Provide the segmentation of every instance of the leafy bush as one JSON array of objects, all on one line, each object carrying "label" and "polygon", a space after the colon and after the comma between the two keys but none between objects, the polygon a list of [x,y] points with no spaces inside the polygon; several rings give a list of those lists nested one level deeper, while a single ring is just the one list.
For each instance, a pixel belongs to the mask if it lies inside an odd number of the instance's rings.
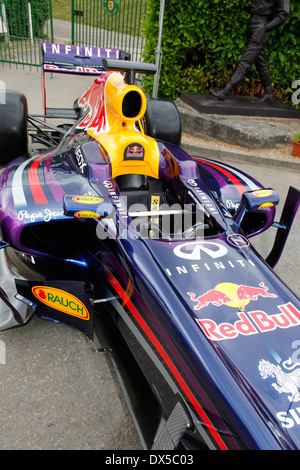
[{"label": "leafy bush", "polygon": [[[175,100],[183,91],[203,93],[208,92],[209,88],[221,88],[226,84],[242,56],[246,46],[246,28],[248,23],[251,0],[182,0],[168,0],[165,5],[164,24],[162,43],[163,54],[160,74],[159,95]],[[299,31],[300,5],[298,0],[291,0],[291,13],[286,23],[274,32],[267,48],[270,72],[276,97],[286,101],[290,100],[291,88],[293,81],[300,78],[300,36]],[[144,61],[155,62],[155,53],[157,45],[160,0],[147,0],[147,13],[144,25],[144,35],[146,39],[146,44],[144,50]],[[234,93],[249,95],[261,95],[263,91],[256,69],[252,67],[245,79],[235,88]],[[153,77],[146,77],[143,84],[147,93],[152,94]]]},{"label": "leafy bush", "polygon": [[[6,13],[10,35],[12,39],[17,38],[27,38],[30,36],[29,25],[28,2],[24,0],[6,0],[5,4],[6,8]],[[49,0],[31,0],[32,20],[33,36],[36,38],[43,38],[43,30],[44,24],[50,16],[49,4]]]}]

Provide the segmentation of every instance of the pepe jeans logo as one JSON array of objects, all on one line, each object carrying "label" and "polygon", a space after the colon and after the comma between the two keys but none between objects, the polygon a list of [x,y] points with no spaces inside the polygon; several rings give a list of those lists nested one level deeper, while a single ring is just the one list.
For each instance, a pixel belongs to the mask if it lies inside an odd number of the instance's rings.
[{"label": "pepe jeans logo", "polygon": [[57,310],[84,320],[89,320],[90,316],[88,311],[84,304],[77,298],[71,294],[65,291],[55,288],[44,286],[36,286],[32,288],[32,292],[36,298],[46,305]]},{"label": "pepe jeans logo", "polygon": [[45,221],[43,222],[48,222],[54,219],[63,217],[64,216],[64,212],[63,211],[51,210],[47,208],[43,210],[38,212],[29,212],[26,210],[21,210],[19,211],[17,216],[19,221],[23,221],[23,220],[32,222],[33,224],[36,220],[41,219]]}]

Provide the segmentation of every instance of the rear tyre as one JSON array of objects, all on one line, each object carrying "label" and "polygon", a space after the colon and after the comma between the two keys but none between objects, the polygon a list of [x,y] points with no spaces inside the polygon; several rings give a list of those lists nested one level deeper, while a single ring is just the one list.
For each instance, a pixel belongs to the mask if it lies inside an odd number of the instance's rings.
[{"label": "rear tyre", "polygon": [[13,91],[6,91],[4,103],[0,104],[0,165],[4,165],[12,160],[28,153],[27,119],[27,101],[25,96],[21,93]]},{"label": "rear tyre", "polygon": [[144,129],[146,134],[156,139],[171,143],[176,145],[180,145],[181,139],[181,121],[179,113],[176,106],[172,101],[159,99],[147,99],[147,109],[144,118]]}]

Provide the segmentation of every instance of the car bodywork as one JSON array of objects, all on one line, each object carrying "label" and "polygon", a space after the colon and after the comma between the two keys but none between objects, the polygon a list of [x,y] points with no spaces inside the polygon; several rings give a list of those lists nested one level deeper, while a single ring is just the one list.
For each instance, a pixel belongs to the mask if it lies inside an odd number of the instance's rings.
[{"label": "car bodywork", "polygon": [[[57,321],[65,322],[81,330],[93,341],[96,327],[108,340],[120,370],[125,369],[123,383],[135,398],[129,398],[143,445],[147,449],[299,449],[300,364],[296,362],[293,348],[299,337],[300,300],[277,276],[272,269],[278,261],[299,205],[299,191],[291,187],[279,224],[274,222],[278,194],[237,169],[216,161],[190,156],[174,143],[148,135],[142,120],[151,102],[134,83],[135,73],[155,73],[152,65],[101,58],[106,70],[98,76],[75,104],[76,120],[55,146],[29,155],[22,155],[7,163],[0,172],[1,282],[0,330],[26,324],[34,314]],[[268,258],[264,260],[251,245],[250,238],[276,224],[278,235]],[[150,417],[146,426],[136,418],[147,397]],[[165,103],[158,102],[162,115]]]}]

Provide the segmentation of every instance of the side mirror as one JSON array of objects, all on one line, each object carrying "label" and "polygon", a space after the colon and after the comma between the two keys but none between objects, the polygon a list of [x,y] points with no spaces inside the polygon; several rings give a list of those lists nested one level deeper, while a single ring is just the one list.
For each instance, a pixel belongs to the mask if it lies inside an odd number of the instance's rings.
[{"label": "side mirror", "polygon": [[64,214],[67,216],[76,217],[84,219],[100,219],[108,217],[111,217],[114,212],[114,207],[110,199],[106,198],[91,196],[81,196],[77,195],[73,196],[69,195],[65,195],[63,203],[64,210]]},{"label": "side mirror", "polygon": [[279,200],[278,194],[275,190],[271,189],[263,189],[252,191],[245,192],[242,196],[241,202],[238,208],[233,217],[234,221],[240,226],[246,213],[246,212],[250,212],[259,211],[269,207],[272,207],[278,204]]}]

